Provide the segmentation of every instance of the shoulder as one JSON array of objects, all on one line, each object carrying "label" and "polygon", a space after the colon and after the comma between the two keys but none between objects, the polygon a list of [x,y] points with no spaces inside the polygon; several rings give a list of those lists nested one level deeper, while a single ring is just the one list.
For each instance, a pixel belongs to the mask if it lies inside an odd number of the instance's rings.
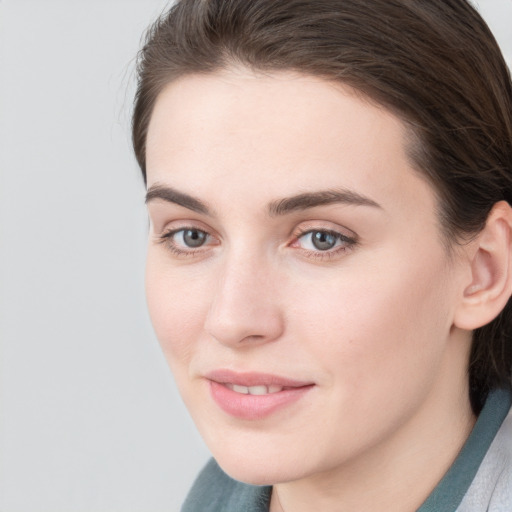
[{"label": "shoulder", "polygon": [[508,512],[512,510],[512,409],[503,422],[480,466],[478,471],[466,495],[457,512],[474,512],[482,510],[487,512]]},{"label": "shoulder", "polygon": [[182,508],[182,512],[216,512],[220,511],[227,512],[237,512],[241,510],[248,512],[268,512],[271,488],[250,485],[239,482],[231,478],[223,472],[214,459],[211,459],[199,474],[190,491]]}]

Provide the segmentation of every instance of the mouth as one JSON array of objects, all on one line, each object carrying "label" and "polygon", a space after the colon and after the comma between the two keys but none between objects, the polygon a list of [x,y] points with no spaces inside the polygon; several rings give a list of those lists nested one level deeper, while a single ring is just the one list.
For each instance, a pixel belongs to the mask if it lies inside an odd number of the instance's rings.
[{"label": "mouth", "polygon": [[231,383],[223,383],[227,388],[237,393],[250,395],[259,396],[277,393],[289,389],[294,389],[292,388],[283,386],[275,385],[268,385],[270,386],[263,385],[247,386],[239,385]]},{"label": "mouth", "polygon": [[259,420],[271,415],[286,407],[290,406],[299,400],[315,386],[313,382],[298,381],[270,374],[256,373],[239,373],[228,370],[219,370],[205,376],[209,383],[211,396],[222,411],[233,417],[245,420]]}]

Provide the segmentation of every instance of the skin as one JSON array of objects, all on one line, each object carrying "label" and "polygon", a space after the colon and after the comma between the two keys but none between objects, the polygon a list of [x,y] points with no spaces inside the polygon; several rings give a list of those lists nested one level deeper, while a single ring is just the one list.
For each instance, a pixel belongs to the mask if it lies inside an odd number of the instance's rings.
[{"label": "skin", "polygon": [[[156,191],[147,201],[151,222],[147,264],[147,300],[154,328],[188,409],[215,458],[228,474],[245,482],[274,485],[271,510],[365,511],[370,510],[416,511],[452,463],[474,424],[468,397],[467,372],[471,332],[457,325],[456,319],[473,276],[467,247],[447,254],[436,215],[436,198],[433,189],[413,167],[406,154],[406,131],[399,119],[347,88],[317,78],[291,73],[257,74],[241,67],[210,74],[186,76],[166,87],[157,99],[147,138],[148,190]],[[260,420],[242,420],[226,414],[212,399],[206,373],[221,368],[241,372],[265,372],[315,384],[302,399]],[[352,200],[295,209],[279,214],[268,207],[284,198],[323,190],[350,191]],[[310,231],[336,233],[334,248],[320,251],[311,241]],[[185,228],[204,234],[204,243],[193,249],[182,235]],[[187,204],[177,194],[160,197],[165,186],[197,200]],[[352,199],[366,197],[368,205]]]}]

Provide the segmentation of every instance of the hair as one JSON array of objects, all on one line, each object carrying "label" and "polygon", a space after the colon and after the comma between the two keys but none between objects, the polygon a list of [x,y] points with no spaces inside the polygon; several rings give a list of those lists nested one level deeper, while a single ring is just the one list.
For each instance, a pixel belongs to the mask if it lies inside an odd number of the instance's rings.
[{"label": "hair", "polygon": [[[448,248],[463,242],[481,231],[494,204],[502,199],[512,204],[512,85],[509,71],[498,46],[486,23],[467,0],[182,0],[174,5],[150,27],[138,59],[138,84],[133,115],[132,135],[135,154],[146,182],[146,136],[156,99],[166,85],[185,74],[210,73],[236,65],[263,72],[287,70],[313,75],[350,86],[372,101],[396,114],[408,128],[408,155],[415,169],[427,178],[438,197],[438,212],[443,239]],[[474,411],[479,413],[490,389],[512,386],[512,304],[511,299],[496,320],[474,332],[469,367],[470,400]]]}]

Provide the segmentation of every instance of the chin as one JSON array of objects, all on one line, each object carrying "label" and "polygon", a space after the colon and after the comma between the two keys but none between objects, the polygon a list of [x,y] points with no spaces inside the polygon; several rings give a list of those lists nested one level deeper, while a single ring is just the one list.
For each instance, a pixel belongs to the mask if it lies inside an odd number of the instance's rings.
[{"label": "chin", "polygon": [[232,446],[227,450],[225,444],[221,449],[212,451],[214,458],[225,473],[234,479],[248,484],[261,486],[266,485],[272,485],[301,479],[314,471],[306,461],[304,455],[299,453],[291,455],[274,449],[270,445],[265,449],[254,448],[250,450]]},{"label": "chin", "polygon": [[252,461],[239,459],[238,461],[226,461],[224,457],[218,458],[216,456],[216,461],[225,473],[235,480],[248,484],[259,486],[270,486],[295,479],[290,475],[286,476],[287,472],[282,468],[274,466],[272,462],[268,460],[263,463],[252,463]]}]

